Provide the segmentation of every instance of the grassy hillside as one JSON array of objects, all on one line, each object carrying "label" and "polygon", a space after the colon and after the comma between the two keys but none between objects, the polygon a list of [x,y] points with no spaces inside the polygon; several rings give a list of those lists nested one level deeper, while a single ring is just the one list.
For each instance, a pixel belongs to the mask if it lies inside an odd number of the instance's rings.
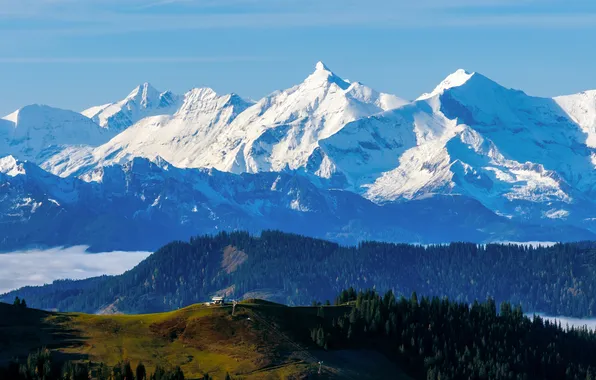
[{"label": "grassy hillside", "polygon": [[[227,372],[235,379],[287,379],[315,378],[334,379],[407,379],[404,370],[411,378],[434,380],[472,379],[477,380],[548,380],[596,378],[596,332],[586,329],[566,329],[537,317],[531,319],[525,316],[521,307],[503,303],[498,307],[492,298],[485,302],[461,303],[439,298],[418,297],[414,292],[409,299],[397,297],[391,292],[382,295],[372,290],[357,292],[348,288],[337,297],[337,306],[289,307],[265,301],[249,300],[237,305],[234,315],[231,306],[194,305],[171,312],[137,315],[95,315],[75,313],[51,313],[2,304],[0,311],[0,362],[6,363],[12,357],[23,357],[43,346],[53,351],[51,367],[60,368],[60,360],[91,362],[91,374],[104,362],[110,367],[127,360],[134,368],[141,360],[151,373],[158,366],[168,369],[181,368],[187,379],[211,378],[224,379]],[[11,378],[22,380],[47,380],[45,368],[33,355]],[[0,370],[0,379],[7,378],[3,374],[16,372]],[[85,369],[82,379],[87,379],[89,371]],[[34,375],[22,377],[23,370]],[[324,365],[319,375],[318,368],[321,361]],[[35,376],[41,370],[43,377]]]},{"label": "grassy hillside", "polygon": [[[252,379],[276,379],[313,377],[318,378],[367,378],[371,379],[390,378],[408,378],[382,355],[373,351],[325,351],[315,347],[309,333],[310,328],[317,325],[318,308],[312,307],[291,308],[272,303],[252,300],[238,305],[232,317],[232,306],[217,307],[195,305],[167,313],[136,315],[97,315],[70,313],[52,313],[0,304],[0,365],[6,364],[11,358],[24,356],[40,347],[48,347],[62,360],[82,360],[112,365],[128,359],[134,367],[141,361],[152,371],[157,365],[167,367],[180,366],[188,379],[202,378],[205,372],[216,379],[223,379],[228,372],[233,378]],[[335,318],[346,313],[347,307],[325,307],[325,318]],[[318,375],[318,363],[324,361],[322,374]]]}]

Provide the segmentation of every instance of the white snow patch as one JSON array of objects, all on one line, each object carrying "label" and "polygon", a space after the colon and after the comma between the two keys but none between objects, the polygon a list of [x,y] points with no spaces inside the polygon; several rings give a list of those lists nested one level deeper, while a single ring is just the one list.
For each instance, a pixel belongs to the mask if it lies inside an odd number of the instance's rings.
[{"label": "white snow patch", "polygon": [[15,124],[17,123],[19,112],[21,110],[17,110],[12,113],[6,116],[2,117],[2,119],[9,121]]},{"label": "white snow patch", "polygon": [[301,204],[299,199],[295,199],[291,201],[290,208],[297,211],[306,212],[310,211],[310,209],[308,207],[304,206]]},{"label": "white snow patch", "polygon": [[271,191],[277,191],[277,187],[281,179],[281,176],[277,176],[271,187]]},{"label": "white snow patch", "polygon": [[10,155],[5,157],[0,158],[0,173],[3,173],[9,176],[14,177],[18,175],[22,175],[27,174],[22,164],[21,164],[12,156]]},{"label": "white snow patch", "polygon": [[152,207],[158,206],[161,198],[161,195],[158,195],[154,200],[154,201],[151,206]]},{"label": "white snow patch", "polygon": [[553,219],[563,219],[568,217],[570,213],[569,211],[561,209],[557,210],[556,209],[552,209],[545,212],[543,214],[546,218]]},{"label": "white snow patch", "polygon": [[[596,90],[592,90],[572,95],[558,97],[554,98],[555,102],[564,109],[567,113],[582,129],[587,136],[586,143],[589,147],[596,148]],[[593,164],[595,161],[593,157]]]}]

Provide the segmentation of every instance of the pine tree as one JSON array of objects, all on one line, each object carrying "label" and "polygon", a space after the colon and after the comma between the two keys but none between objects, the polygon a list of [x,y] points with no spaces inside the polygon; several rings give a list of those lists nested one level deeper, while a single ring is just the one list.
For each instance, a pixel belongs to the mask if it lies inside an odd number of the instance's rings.
[{"label": "pine tree", "polygon": [[316,343],[321,347],[324,347],[325,345],[325,333],[322,327],[319,327],[317,331],[317,339]]},{"label": "pine tree", "polygon": [[146,380],[146,369],[143,363],[141,362],[137,365],[136,370],[136,380]]},{"label": "pine tree", "polygon": [[185,378],[183,372],[179,366],[177,366],[174,370],[172,375],[170,378],[170,380],[184,380]]},{"label": "pine tree", "polygon": [[324,309],[321,305],[319,308],[318,306],[317,313],[317,317],[322,318],[324,318]]},{"label": "pine tree", "polygon": [[97,380],[109,380],[111,376],[110,375],[110,370],[108,366],[103,363],[100,363],[99,367],[97,368],[96,373]]},{"label": "pine tree", "polygon": [[411,303],[413,307],[417,307],[419,305],[418,300],[417,293],[414,291],[411,296]]}]

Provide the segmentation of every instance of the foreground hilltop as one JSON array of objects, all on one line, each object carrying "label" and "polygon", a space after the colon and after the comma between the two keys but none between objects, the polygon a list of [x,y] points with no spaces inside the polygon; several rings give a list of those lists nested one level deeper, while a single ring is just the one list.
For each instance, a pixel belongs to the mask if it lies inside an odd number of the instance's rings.
[{"label": "foreground hilltop", "polygon": [[[468,304],[452,302],[447,299],[419,297],[414,292],[410,298],[397,297],[391,292],[381,295],[373,291],[358,292],[351,289],[342,292],[336,299],[336,306],[289,307],[257,300],[249,300],[234,306],[215,306],[195,305],[168,313],[141,315],[102,316],[83,314],[46,313],[17,306],[0,305],[0,378],[3,376],[1,362],[8,357],[21,357],[44,344],[52,350],[57,361],[90,362],[91,374],[100,380],[109,380],[108,371],[119,363],[128,362],[134,367],[142,361],[150,373],[155,368],[178,368],[190,379],[206,378],[279,379],[325,378],[334,379],[513,379],[588,379],[595,375],[596,360],[592,354],[596,348],[596,334],[586,329],[566,330],[539,317],[527,318],[520,307],[503,302],[498,308],[493,300]],[[27,378],[37,380],[46,369],[45,365]]]},{"label": "foreground hilltop", "polygon": [[[49,347],[58,361],[88,361],[112,366],[128,360],[134,369],[141,361],[150,373],[158,366],[165,368],[181,367],[187,379],[199,379],[206,374],[215,379],[222,379],[229,373],[233,378],[252,379],[306,378],[313,376],[317,378],[357,378],[374,379],[387,378],[410,379],[393,363],[381,354],[372,350],[339,350],[331,353],[322,349],[310,338],[310,329],[319,326],[318,308],[289,308],[282,305],[256,300],[252,300],[238,305],[233,316],[231,305],[220,307],[195,305],[168,313],[124,316],[99,316],[95,315],[50,313],[15,307],[0,303],[0,368],[6,366],[10,359],[24,356],[40,347]],[[341,316],[349,310],[345,307],[325,307],[328,318]],[[324,361],[320,377],[318,361]],[[364,359],[360,364],[356,358]]]}]

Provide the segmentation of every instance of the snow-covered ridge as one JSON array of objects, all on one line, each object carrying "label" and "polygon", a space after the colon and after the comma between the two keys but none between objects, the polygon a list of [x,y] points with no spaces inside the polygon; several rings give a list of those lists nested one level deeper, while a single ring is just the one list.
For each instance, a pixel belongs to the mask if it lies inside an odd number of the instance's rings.
[{"label": "snow-covered ridge", "polygon": [[[315,65],[315,71],[301,83],[287,90],[275,92],[261,100],[238,116],[230,126],[228,133],[220,135],[210,147],[218,158],[206,165],[226,171],[243,172],[278,171],[288,169],[302,169],[312,172],[324,173],[333,165],[328,158],[322,157],[319,148],[319,142],[337,133],[349,122],[376,114],[403,105],[405,101],[392,95],[380,93],[360,83],[345,81],[320,62]],[[227,152],[223,156],[217,152]]]},{"label": "snow-covered ridge", "polygon": [[99,146],[107,141],[116,134],[101,127],[88,118],[78,113],[72,111],[59,109],[43,105],[28,105],[0,120],[0,151],[2,155],[11,154],[20,159],[29,160],[40,163],[47,157],[52,155],[67,146]]},{"label": "snow-covered ridge", "polygon": [[179,97],[170,91],[160,92],[148,83],[145,83],[138,86],[129,93],[124,99],[120,101],[99,106],[95,106],[83,111],[82,114],[93,120],[102,127],[118,131],[121,131],[132,125],[143,118],[159,114],[166,114],[174,112],[179,102]]},{"label": "snow-covered ridge", "polygon": [[[44,163],[44,167],[53,172],[65,176],[73,174],[80,174],[99,165],[104,166],[128,161],[136,157],[143,157],[153,160],[162,159],[180,167],[204,167],[203,162],[208,162],[212,157],[209,153],[209,145],[220,135],[224,133],[234,118],[252,104],[235,94],[219,95],[210,88],[195,88],[186,93],[180,106],[175,113],[148,117],[142,119],[116,136],[108,142],[94,149],[78,149],[64,152],[50,158]],[[85,178],[99,178],[86,176]]]},{"label": "snow-covered ridge", "polygon": [[554,100],[582,129],[587,136],[586,143],[590,148],[596,148],[596,90],[592,90],[573,95],[557,97]]},{"label": "snow-covered ridge", "polygon": [[[380,93],[358,82],[349,82],[342,79],[321,62],[315,64],[315,70],[301,83],[289,89],[275,92],[255,103],[247,101],[235,94],[219,95],[209,88],[194,89],[185,94],[175,110],[168,113],[160,113],[158,108],[151,111],[158,115],[143,118],[125,130],[109,142],[92,150],[69,151],[51,158],[42,165],[53,172],[64,176],[85,171],[88,167],[123,162],[134,157],[156,158],[161,157],[177,167],[210,167],[237,173],[245,172],[274,171],[312,167],[312,172],[322,173],[330,170],[329,160],[317,162],[319,154],[319,141],[331,136],[351,121],[401,106],[407,102],[393,95]],[[122,109],[122,104],[155,104],[158,92],[147,85],[134,91],[123,101],[116,103],[116,109]],[[115,105],[105,107],[96,107],[86,114],[101,112],[94,119],[105,117]]]},{"label": "snow-covered ridge", "polygon": [[462,195],[476,200],[496,214],[516,222],[567,223],[596,230],[593,216],[596,208],[596,90],[555,98],[532,97],[521,91],[506,88],[481,74],[459,70],[448,76],[431,91],[410,102],[393,95],[380,93],[362,83],[343,79],[320,61],[303,81],[288,89],[277,91],[255,102],[245,100],[235,94],[218,94],[210,88],[195,88],[180,96],[156,90],[147,83],[137,87],[121,101],[88,109],[75,116],[69,111],[29,106],[0,120],[0,152],[36,163],[46,170],[63,177],[76,177],[93,182],[104,181],[104,167],[127,164],[140,157],[181,169],[210,168],[233,173],[293,172],[320,188],[348,190],[380,205],[423,199],[438,195]]},{"label": "snow-covered ridge", "polygon": [[466,83],[475,73],[469,73],[463,69],[459,69],[448,76],[431,92],[422,94],[417,100],[424,100],[443,93],[444,91],[454,87],[459,87]]}]

